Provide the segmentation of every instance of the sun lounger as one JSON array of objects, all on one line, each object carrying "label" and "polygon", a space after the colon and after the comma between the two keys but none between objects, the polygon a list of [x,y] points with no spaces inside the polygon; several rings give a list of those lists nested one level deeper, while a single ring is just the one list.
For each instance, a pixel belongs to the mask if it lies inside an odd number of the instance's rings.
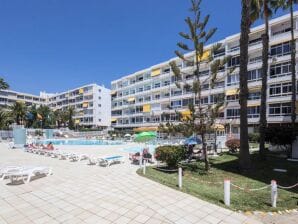
[{"label": "sun lounger", "polygon": [[5,176],[3,175],[6,173],[16,171],[18,171],[22,168],[19,166],[2,166],[4,167],[0,167],[0,174],[1,180],[4,180]]},{"label": "sun lounger", "polygon": [[88,159],[88,155],[84,154],[74,154],[76,153],[72,154],[68,157],[69,160],[73,162],[78,161],[79,161],[83,160]]},{"label": "sun lounger", "polygon": [[30,182],[32,177],[40,175],[50,175],[52,174],[52,170],[50,167],[38,166],[34,167],[34,166],[32,167],[22,167],[18,169],[12,170],[10,170],[3,174],[2,179],[9,178],[10,178],[11,183],[15,181],[15,180],[19,180],[20,177],[25,184]]},{"label": "sun lounger", "polygon": [[87,165],[96,165],[97,163],[98,162],[96,157],[92,156],[88,156],[88,161]]},{"label": "sun lounger", "polygon": [[107,167],[111,165],[111,164],[120,163],[124,163],[124,157],[122,156],[112,156],[108,157],[104,157],[100,158],[97,159],[98,165],[102,166],[106,166]]}]

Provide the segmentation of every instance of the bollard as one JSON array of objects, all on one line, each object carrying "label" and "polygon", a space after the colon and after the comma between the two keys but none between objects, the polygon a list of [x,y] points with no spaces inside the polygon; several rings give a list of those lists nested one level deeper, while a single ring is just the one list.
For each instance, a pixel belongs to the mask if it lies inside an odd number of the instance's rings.
[{"label": "bollard", "polygon": [[139,162],[139,166],[142,167],[142,163],[143,157],[141,153],[140,152]]},{"label": "bollard", "polygon": [[178,169],[178,185],[181,190],[182,188],[182,169],[180,166]]},{"label": "bollard", "polygon": [[143,175],[147,174],[146,173],[146,160],[144,160],[143,167]]},{"label": "bollard", "polygon": [[226,206],[230,206],[230,181],[229,179],[225,179],[224,182],[224,202]]},{"label": "bollard", "polygon": [[275,180],[272,180],[271,183],[271,204],[273,208],[276,208],[277,196],[277,184]]}]

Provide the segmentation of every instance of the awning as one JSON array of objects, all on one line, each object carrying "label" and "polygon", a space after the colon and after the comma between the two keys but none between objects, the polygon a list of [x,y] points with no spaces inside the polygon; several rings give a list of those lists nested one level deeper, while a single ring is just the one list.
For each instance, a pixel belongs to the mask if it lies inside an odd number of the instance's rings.
[{"label": "awning", "polygon": [[247,105],[249,107],[255,107],[260,106],[260,102],[253,103],[249,103],[249,101]]},{"label": "awning", "polygon": [[80,119],[76,119],[75,122],[75,124],[79,124],[80,123]]},{"label": "awning", "polygon": [[205,50],[207,51],[204,51],[202,56],[201,59],[198,55],[198,61],[204,61],[208,60],[208,59],[210,56],[211,51],[209,50]]},{"label": "awning", "polygon": [[88,102],[84,102],[83,105],[84,108],[87,108],[88,106]]},{"label": "awning", "polygon": [[116,95],[117,93],[117,91],[111,91],[111,95]]},{"label": "awning", "polygon": [[84,89],[82,88],[79,89],[79,94],[83,94],[84,93]]},{"label": "awning", "polygon": [[238,93],[238,89],[229,89],[231,90],[226,90],[225,94],[227,95],[225,96],[237,95]]},{"label": "awning", "polygon": [[249,92],[252,92],[261,90],[262,87],[260,86],[250,86],[252,87],[247,87],[249,88]]},{"label": "awning", "polygon": [[151,112],[151,105],[149,104],[145,104],[147,105],[143,105],[143,112]]},{"label": "awning", "polygon": [[158,131],[158,127],[137,127],[139,128],[134,128],[133,131],[136,132],[152,131]]},{"label": "awning", "polygon": [[222,131],[226,129],[225,128],[224,125],[220,124],[213,124],[211,128],[218,131]]},{"label": "awning", "polygon": [[135,97],[131,97],[127,99],[128,102],[132,102],[135,101]]},{"label": "awning", "polygon": [[159,68],[157,69],[153,69],[151,72],[151,77],[157,76],[161,74],[161,69]]},{"label": "awning", "polygon": [[112,117],[111,122],[116,122],[117,120],[117,118],[113,118]]}]

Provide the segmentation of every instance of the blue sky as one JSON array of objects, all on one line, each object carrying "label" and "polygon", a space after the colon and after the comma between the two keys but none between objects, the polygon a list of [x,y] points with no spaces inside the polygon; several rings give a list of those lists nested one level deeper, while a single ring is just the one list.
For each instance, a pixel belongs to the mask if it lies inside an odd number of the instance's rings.
[{"label": "blue sky", "polygon": [[[57,92],[82,85],[94,82],[110,87],[110,82],[123,76],[166,60],[174,56],[173,52],[176,48],[176,44],[180,39],[177,33],[186,29],[184,19],[188,14],[189,0],[128,0],[124,1],[116,0],[0,0],[0,76],[5,78],[9,82],[11,89],[36,94],[40,91]],[[239,32],[240,22],[240,0],[203,0],[202,10],[204,14],[211,13],[210,26],[219,28],[214,37],[213,41],[220,40],[226,36]]]}]

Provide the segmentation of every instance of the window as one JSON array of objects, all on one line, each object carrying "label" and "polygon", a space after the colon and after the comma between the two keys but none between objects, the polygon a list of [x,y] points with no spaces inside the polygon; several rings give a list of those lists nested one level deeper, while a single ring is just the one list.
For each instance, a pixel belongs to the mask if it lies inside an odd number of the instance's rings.
[{"label": "window", "polygon": [[221,48],[223,49],[220,49],[216,51],[214,51],[214,58],[220,57],[225,55],[225,48]]},{"label": "window", "polygon": [[228,64],[228,68],[229,67],[239,66],[240,62],[240,56],[235,56],[237,57],[233,57],[229,60]]},{"label": "window", "polygon": [[249,92],[248,99],[249,100],[257,100],[261,98],[261,92],[251,92],[250,94]]},{"label": "window", "polygon": [[234,109],[227,109],[227,118],[239,118],[240,116],[240,109],[232,108]]},{"label": "window", "polygon": [[248,74],[248,81],[256,81],[261,79],[262,77],[262,69],[254,69],[256,70],[252,70],[248,71],[247,76]]},{"label": "window", "polygon": [[208,90],[209,88],[209,84],[207,83],[208,84],[203,84],[202,86],[202,90]]},{"label": "window", "polygon": [[271,46],[271,50],[270,52],[271,56],[276,56],[278,57],[290,54],[291,52],[291,47],[290,42],[287,42],[283,43]]},{"label": "window", "polygon": [[225,94],[218,94],[214,95],[211,95],[210,98],[210,103],[217,103],[219,100],[223,100],[225,96],[223,95]]},{"label": "window", "polygon": [[271,65],[270,70],[270,78],[282,77],[283,76],[290,75],[291,73],[291,64],[290,62],[286,62],[284,63],[280,63],[275,65]]},{"label": "window", "polygon": [[262,42],[262,38],[257,38],[255,39],[249,40],[249,46],[257,45],[258,44]]},{"label": "window", "polygon": [[288,83],[282,83],[274,84],[270,85],[269,89],[269,93],[270,97],[276,97],[290,95],[292,92],[292,87],[291,82],[286,82]]},{"label": "window", "polygon": [[228,95],[226,98],[227,102],[231,102],[238,101],[239,95],[238,97],[238,93],[237,95]]},{"label": "window", "polygon": [[199,71],[199,75],[200,77],[209,75],[209,70],[205,70],[203,71]]},{"label": "window", "polygon": [[159,88],[161,86],[160,83],[155,83],[154,86],[154,88]]},{"label": "window", "polygon": [[247,117],[250,118],[255,118],[259,117],[260,111],[260,107],[258,106],[251,106],[253,107],[248,107],[247,110]]},{"label": "window", "polygon": [[258,57],[250,58],[249,60],[249,64],[257,63],[262,61],[262,56],[256,56]]},{"label": "window", "polygon": [[177,100],[175,101],[171,101],[171,106],[172,108],[176,108],[181,107],[181,102],[182,104],[181,100]]},{"label": "window", "polygon": [[291,103],[278,103],[276,104],[269,104],[269,116],[283,116],[290,115],[291,113]]},{"label": "window", "polygon": [[208,101],[208,99],[210,98],[206,97],[202,97],[201,100],[201,104],[208,104],[209,99]]},{"label": "window", "polygon": [[159,100],[160,98],[160,94],[156,94],[154,97],[155,100]]},{"label": "window", "polygon": [[282,29],[274,32],[273,31],[272,36],[278,35],[284,33],[290,32],[291,30],[291,28],[290,27],[286,27]]},{"label": "window", "polygon": [[163,82],[163,86],[167,86],[170,85],[170,80],[167,80]]},{"label": "window", "polygon": [[212,88],[220,88],[225,86],[225,82],[223,81],[219,81],[221,82],[216,82],[214,83],[214,87]]},{"label": "window", "polygon": [[151,96],[147,96],[146,98],[145,96],[145,100],[146,102],[151,101]]},{"label": "window", "polygon": [[182,104],[184,107],[189,105],[193,105],[193,103],[194,99],[192,98],[186,98],[188,99],[183,99]]},{"label": "window", "polygon": [[232,75],[228,75],[227,80],[227,86],[230,86],[239,84],[239,74],[230,74]]},{"label": "window", "polygon": [[182,95],[182,90],[172,90],[171,92],[171,96],[178,96]]},{"label": "window", "polygon": [[150,90],[151,90],[151,86],[149,85],[145,86],[144,89],[145,91]]}]

